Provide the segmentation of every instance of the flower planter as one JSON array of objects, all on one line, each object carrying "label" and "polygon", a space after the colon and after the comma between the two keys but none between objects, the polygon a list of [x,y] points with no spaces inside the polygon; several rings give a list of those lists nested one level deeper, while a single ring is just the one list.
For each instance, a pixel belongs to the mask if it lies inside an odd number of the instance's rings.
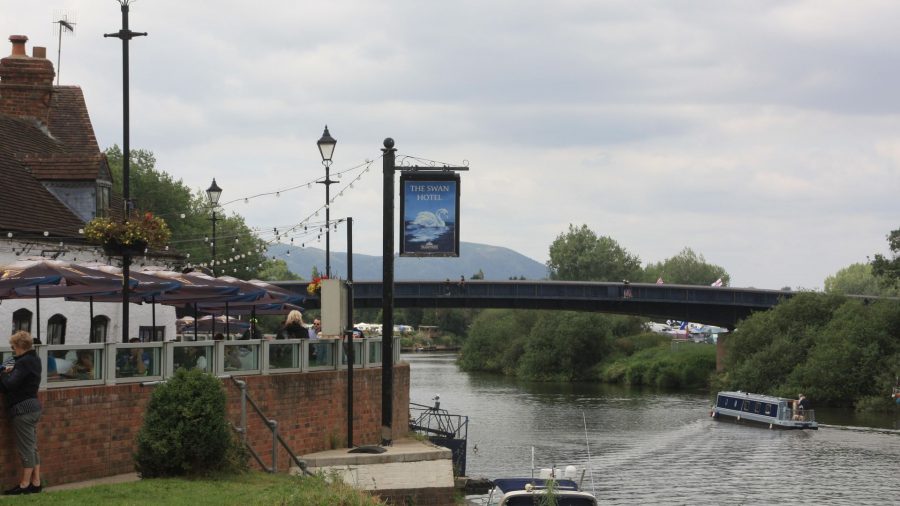
[{"label": "flower planter", "polygon": [[110,242],[103,245],[103,249],[107,256],[144,256],[147,248],[147,243],[143,241],[137,241],[127,245],[116,242]]}]

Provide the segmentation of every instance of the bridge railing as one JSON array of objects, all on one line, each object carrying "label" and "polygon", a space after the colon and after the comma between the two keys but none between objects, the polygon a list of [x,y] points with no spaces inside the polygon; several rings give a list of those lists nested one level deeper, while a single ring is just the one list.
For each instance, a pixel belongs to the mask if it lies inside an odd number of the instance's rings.
[{"label": "bridge railing", "polygon": [[[463,284],[429,281],[406,281],[394,282],[394,298],[509,298],[530,299],[563,298],[568,299],[672,302],[719,303],[727,305],[749,305],[761,307],[770,307],[778,303],[780,298],[790,296],[791,292],[723,287],[712,287],[688,285],[665,285],[630,283],[542,281],[488,281],[474,280]],[[355,282],[354,287],[354,299],[382,298],[381,282]]]}]

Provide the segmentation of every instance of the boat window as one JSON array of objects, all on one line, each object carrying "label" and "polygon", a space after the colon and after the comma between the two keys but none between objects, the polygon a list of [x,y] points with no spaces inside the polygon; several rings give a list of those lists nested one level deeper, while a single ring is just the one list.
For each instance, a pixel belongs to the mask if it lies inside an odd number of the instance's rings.
[{"label": "boat window", "polygon": [[750,412],[752,406],[750,405],[755,404],[751,401],[745,401],[743,407],[743,411],[748,412]]},{"label": "boat window", "polygon": [[755,404],[754,411],[756,414],[760,413],[761,405],[763,403],[757,402]]},{"label": "boat window", "polygon": [[767,403],[766,405],[765,403],[765,412],[764,410],[765,415],[770,415],[771,413],[771,409],[772,405]]}]

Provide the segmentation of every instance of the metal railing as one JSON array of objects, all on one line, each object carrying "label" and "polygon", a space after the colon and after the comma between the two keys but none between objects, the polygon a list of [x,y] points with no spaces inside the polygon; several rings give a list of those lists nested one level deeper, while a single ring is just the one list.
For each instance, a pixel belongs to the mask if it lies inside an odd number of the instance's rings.
[{"label": "metal railing", "polygon": [[[269,341],[259,340],[122,343],[102,343],[75,345],[40,345],[35,348],[43,365],[42,372],[41,389],[162,381],[174,375],[179,368],[200,369],[220,377],[342,370],[347,367],[342,339],[294,339]],[[381,368],[381,338],[354,339],[355,356],[354,368]],[[399,363],[400,357],[399,337],[394,337],[394,363]],[[9,347],[0,347],[0,357],[5,360],[12,353]]]},{"label": "metal railing", "polygon": [[793,409],[789,408],[783,411],[785,415],[784,419],[788,420],[806,422],[815,422],[815,410],[811,409]]},{"label": "metal railing", "polygon": [[[291,459],[305,475],[313,475],[307,468],[306,462],[298,458],[289,446],[280,435],[278,431],[278,424],[276,420],[267,418],[261,410],[248,394],[246,382],[231,376],[232,381],[239,387],[241,394],[241,417],[240,426],[232,425],[233,429],[241,436],[241,442],[263,469],[270,473],[278,473],[278,463],[277,456],[279,443],[286,450]],[[271,454],[272,466],[266,466],[261,457],[247,441],[247,406],[248,402],[272,433],[272,450]]]}]

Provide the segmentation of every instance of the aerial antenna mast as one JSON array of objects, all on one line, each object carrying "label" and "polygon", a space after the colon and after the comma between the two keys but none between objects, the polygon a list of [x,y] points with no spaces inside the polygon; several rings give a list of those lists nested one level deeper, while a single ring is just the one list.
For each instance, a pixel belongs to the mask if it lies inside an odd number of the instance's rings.
[{"label": "aerial antenna mast", "polygon": [[57,87],[60,83],[61,51],[61,43],[63,34],[70,34],[74,35],[75,25],[76,25],[74,13],[70,13],[65,10],[55,10],[53,17],[54,32],[58,37],[58,56],[56,68],[57,78]]}]

